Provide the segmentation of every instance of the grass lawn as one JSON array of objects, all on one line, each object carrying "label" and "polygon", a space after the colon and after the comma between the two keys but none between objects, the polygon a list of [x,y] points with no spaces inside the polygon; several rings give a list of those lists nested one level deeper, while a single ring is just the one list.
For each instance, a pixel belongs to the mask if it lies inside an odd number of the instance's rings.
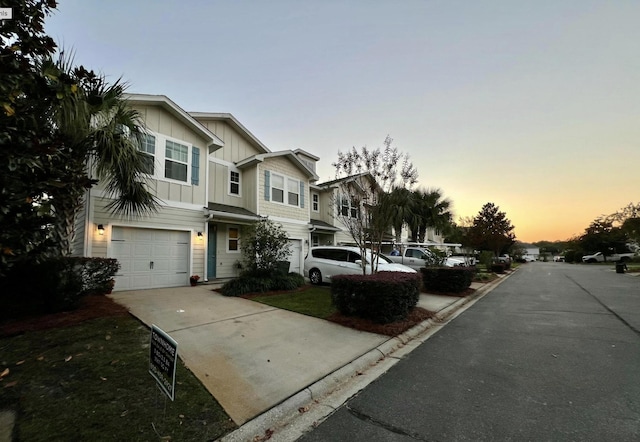
[{"label": "grass lawn", "polygon": [[396,336],[416,325],[434,316],[434,313],[419,307],[413,308],[406,319],[388,324],[378,324],[370,320],[351,316],[345,316],[339,313],[332,305],[330,287],[326,286],[305,286],[301,290],[290,292],[247,296],[248,299],[279,308],[330,321],[353,329],[391,336]]},{"label": "grass lawn", "polygon": [[310,286],[299,292],[293,292],[253,296],[249,299],[268,305],[322,319],[326,319],[336,312],[336,308],[332,305],[330,287],[326,286]]},{"label": "grass lawn", "polygon": [[43,330],[31,330],[15,336],[0,338],[0,408],[16,410],[16,435],[18,440],[31,441],[74,440],[95,441],[99,440],[150,441],[168,436],[173,440],[213,440],[231,431],[236,427],[218,403],[182,363],[178,363],[176,377],[175,402],[171,401],[159,391],[155,381],[148,372],[150,330],[130,315],[122,315],[90,319],[80,323]]}]

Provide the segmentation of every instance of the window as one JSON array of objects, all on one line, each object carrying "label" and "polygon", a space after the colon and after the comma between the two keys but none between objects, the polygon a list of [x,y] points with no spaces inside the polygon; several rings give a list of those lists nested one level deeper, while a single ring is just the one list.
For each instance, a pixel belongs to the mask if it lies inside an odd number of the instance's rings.
[{"label": "window", "polygon": [[284,182],[285,180],[283,176],[273,173],[271,181],[271,195],[272,201],[277,202],[284,203]]},{"label": "window", "polygon": [[299,206],[300,196],[299,192],[300,190],[300,186],[299,181],[290,179],[287,180],[288,194],[288,205]]},{"label": "window", "polygon": [[340,199],[340,204],[339,211],[340,215],[344,217],[355,218],[359,218],[360,213],[359,207],[359,203],[358,199],[354,197],[350,197],[346,195],[342,195]]},{"label": "window", "polygon": [[167,140],[165,146],[165,177],[171,179],[187,182],[188,153],[189,147],[172,141]]},{"label": "window", "polygon": [[314,212],[318,212],[319,210],[319,194],[315,193],[313,193],[312,196],[312,209]]},{"label": "window", "polygon": [[347,217],[349,214],[349,200],[346,196],[342,196],[340,200],[340,214],[343,216]]},{"label": "window", "polygon": [[144,173],[148,174],[153,175],[155,170],[155,143],[156,139],[153,135],[143,134],[140,141],[140,151],[144,153],[143,167]]},{"label": "window", "polygon": [[227,252],[239,252],[239,229],[236,227],[229,227],[227,233]]},{"label": "window", "polygon": [[229,186],[229,193],[235,195],[239,195],[240,193],[240,173],[236,171],[230,171]]},{"label": "window", "polygon": [[351,198],[350,207],[350,217],[353,218],[358,218],[359,216],[359,207],[358,202],[355,198]]}]

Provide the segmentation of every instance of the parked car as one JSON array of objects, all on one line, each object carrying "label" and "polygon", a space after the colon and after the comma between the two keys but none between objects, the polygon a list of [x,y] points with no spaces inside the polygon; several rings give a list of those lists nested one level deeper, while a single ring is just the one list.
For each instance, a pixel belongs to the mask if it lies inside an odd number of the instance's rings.
[{"label": "parked car", "polygon": [[602,262],[609,261],[613,262],[617,261],[624,262],[628,262],[636,255],[632,252],[618,254],[618,253],[613,254],[605,257],[601,252],[596,252],[595,254],[585,255],[581,258],[584,263],[589,263]]},{"label": "parked car", "polygon": [[562,255],[557,255],[553,257],[553,261],[556,262],[565,262],[565,257]]},{"label": "parked car", "polygon": [[402,264],[418,270],[428,264],[433,265],[442,265],[448,267],[466,266],[467,264],[463,258],[450,257],[440,258],[428,249],[420,247],[406,247],[396,255],[393,253],[387,256],[392,262]]},{"label": "parked car", "polygon": [[[357,247],[345,246],[322,246],[310,248],[309,252],[305,258],[304,265],[304,276],[308,277],[312,284],[320,284],[323,282],[330,282],[332,277],[336,275],[349,274],[363,274],[362,269],[363,259],[361,254],[361,250]],[[364,262],[367,275],[371,273],[371,263],[373,259],[378,259],[378,271],[392,271],[414,273],[417,271],[402,264],[393,263],[388,257],[378,254],[374,254],[367,250]]]}]

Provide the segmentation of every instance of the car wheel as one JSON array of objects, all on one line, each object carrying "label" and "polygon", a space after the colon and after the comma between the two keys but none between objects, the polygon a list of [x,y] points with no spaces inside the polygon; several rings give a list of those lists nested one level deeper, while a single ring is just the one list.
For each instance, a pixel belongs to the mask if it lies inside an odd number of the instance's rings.
[{"label": "car wheel", "polygon": [[311,283],[317,285],[321,284],[322,282],[322,277],[321,272],[317,269],[313,269],[309,271],[309,278]]}]

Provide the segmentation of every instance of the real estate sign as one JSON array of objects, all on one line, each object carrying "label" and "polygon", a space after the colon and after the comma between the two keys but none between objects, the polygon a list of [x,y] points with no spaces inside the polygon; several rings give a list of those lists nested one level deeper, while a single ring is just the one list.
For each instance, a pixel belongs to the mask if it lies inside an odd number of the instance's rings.
[{"label": "real estate sign", "polygon": [[152,325],[150,343],[150,351],[149,372],[156,380],[159,386],[173,402],[174,399],[175,385],[175,377],[177,358],[177,342],[161,329],[155,325]]}]

